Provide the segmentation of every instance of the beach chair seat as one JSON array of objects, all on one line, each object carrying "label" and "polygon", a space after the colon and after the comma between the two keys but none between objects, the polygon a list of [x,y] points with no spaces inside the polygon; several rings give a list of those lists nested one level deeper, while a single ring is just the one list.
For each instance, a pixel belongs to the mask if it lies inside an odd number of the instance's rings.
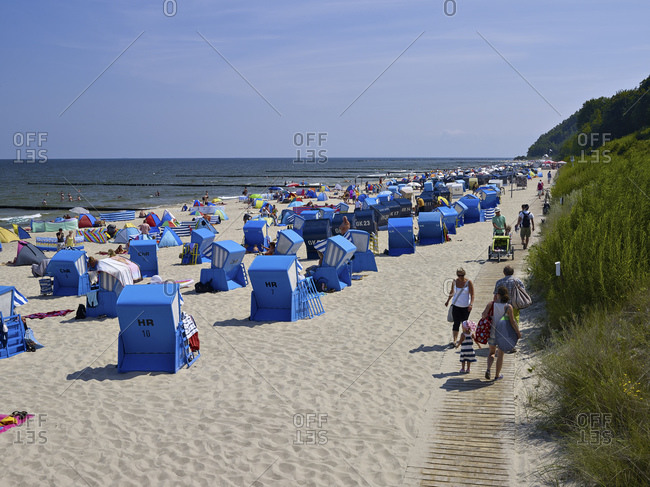
[{"label": "beach chair seat", "polygon": [[356,230],[350,230],[343,236],[352,242],[357,247],[351,262],[351,268],[352,272],[374,271],[378,272],[374,253],[369,249],[371,236],[368,232],[354,229]]},{"label": "beach chair seat", "polygon": [[181,265],[191,265],[198,264],[202,263],[202,262],[199,256],[199,245],[195,243],[185,243],[183,246],[182,251],[180,255],[181,261]]},{"label": "beach chair seat", "polygon": [[300,248],[304,243],[304,239],[296,232],[292,230],[280,230],[277,235],[277,240],[275,250],[275,254],[280,255],[296,255]]}]

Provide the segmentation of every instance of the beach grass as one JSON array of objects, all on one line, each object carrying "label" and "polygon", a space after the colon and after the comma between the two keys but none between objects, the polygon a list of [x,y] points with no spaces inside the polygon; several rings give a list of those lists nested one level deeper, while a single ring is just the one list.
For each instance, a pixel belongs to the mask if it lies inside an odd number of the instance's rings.
[{"label": "beach grass", "polygon": [[[557,470],[585,485],[629,486],[650,485],[650,385],[648,364],[650,357],[650,328],[647,322],[650,304],[650,167],[644,162],[650,150],[650,143],[645,132],[614,141],[600,149],[612,162],[595,164],[576,163],[562,168],[553,191],[553,209],[545,222],[542,240],[531,249],[528,262],[532,288],[545,297],[550,339],[539,371],[548,388],[535,406],[542,411],[540,427],[559,437],[565,453]],[[556,261],[561,261],[561,277],[554,275]]]}]

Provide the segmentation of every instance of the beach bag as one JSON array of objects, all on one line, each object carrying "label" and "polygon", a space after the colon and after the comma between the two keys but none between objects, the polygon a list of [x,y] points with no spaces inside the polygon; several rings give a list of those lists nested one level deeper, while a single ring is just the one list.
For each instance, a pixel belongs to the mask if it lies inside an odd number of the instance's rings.
[{"label": "beach bag", "polygon": [[452,300],[452,302],[448,309],[447,321],[453,323],[454,321],[453,314],[452,310],[454,305],[457,300],[457,297],[455,295],[456,299],[456,300]]},{"label": "beach bag", "polygon": [[532,300],[528,293],[517,283],[513,288],[512,304],[516,308],[520,310],[528,307],[532,304]]},{"label": "beach bag", "polygon": [[493,310],[493,306],[492,304],[489,314],[486,318],[481,319],[476,326],[475,335],[475,339],[478,343],[483,344],[487,344],[490,337],[491,328],[492,322]]},{"label": "beach bag", "polygon": [[84,304],[79,304],[79,305],[76,312],[75,319],[82,319],[86,318],[86,308]]},{"label": "beach bag", "polygon": [[518,341],[518,337],[516,332],[510,323],[508,316],[504,315],[496,324],[495,336],[496,340],[496,345],[504,352],[509,352],[514,349]]}]

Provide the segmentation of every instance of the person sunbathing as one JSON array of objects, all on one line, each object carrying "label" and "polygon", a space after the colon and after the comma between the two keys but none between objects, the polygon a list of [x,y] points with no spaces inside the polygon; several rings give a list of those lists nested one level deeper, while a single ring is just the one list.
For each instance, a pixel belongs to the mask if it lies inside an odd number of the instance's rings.
[{"label": "person sunbathing", "polygon": [[276,243],[274,242],[270,242],[268,250],[262,255],[274,255],[276,246]]},{"label": "person sunbathing", "polygon": [[339,228],[340,235],[344,235],[349,231],[351,226],[347,216],[343,216],[343,220]]}]

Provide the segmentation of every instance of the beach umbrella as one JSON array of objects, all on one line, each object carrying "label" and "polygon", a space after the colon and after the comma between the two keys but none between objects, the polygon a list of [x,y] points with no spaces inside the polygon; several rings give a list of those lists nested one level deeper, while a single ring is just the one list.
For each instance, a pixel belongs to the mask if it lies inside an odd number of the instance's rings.
[{"label": "beach umbrella", "polygon": [[88,210],[82,207],[74,207],[70,209],[69,212],[79,214],[85,214],[90,213]]},{"label": "beach umbrella", "polygon": [[269,187],[269,190],[274,191],[281,191],[282,189],[282,188],[277,186],[276,186]]},{"label": "beach umbrella", "polygon": [[305,205],[305,203],[301,201],[296,200],[296,201],[291,202],[288,206],[289,207],[300,207]]}]

